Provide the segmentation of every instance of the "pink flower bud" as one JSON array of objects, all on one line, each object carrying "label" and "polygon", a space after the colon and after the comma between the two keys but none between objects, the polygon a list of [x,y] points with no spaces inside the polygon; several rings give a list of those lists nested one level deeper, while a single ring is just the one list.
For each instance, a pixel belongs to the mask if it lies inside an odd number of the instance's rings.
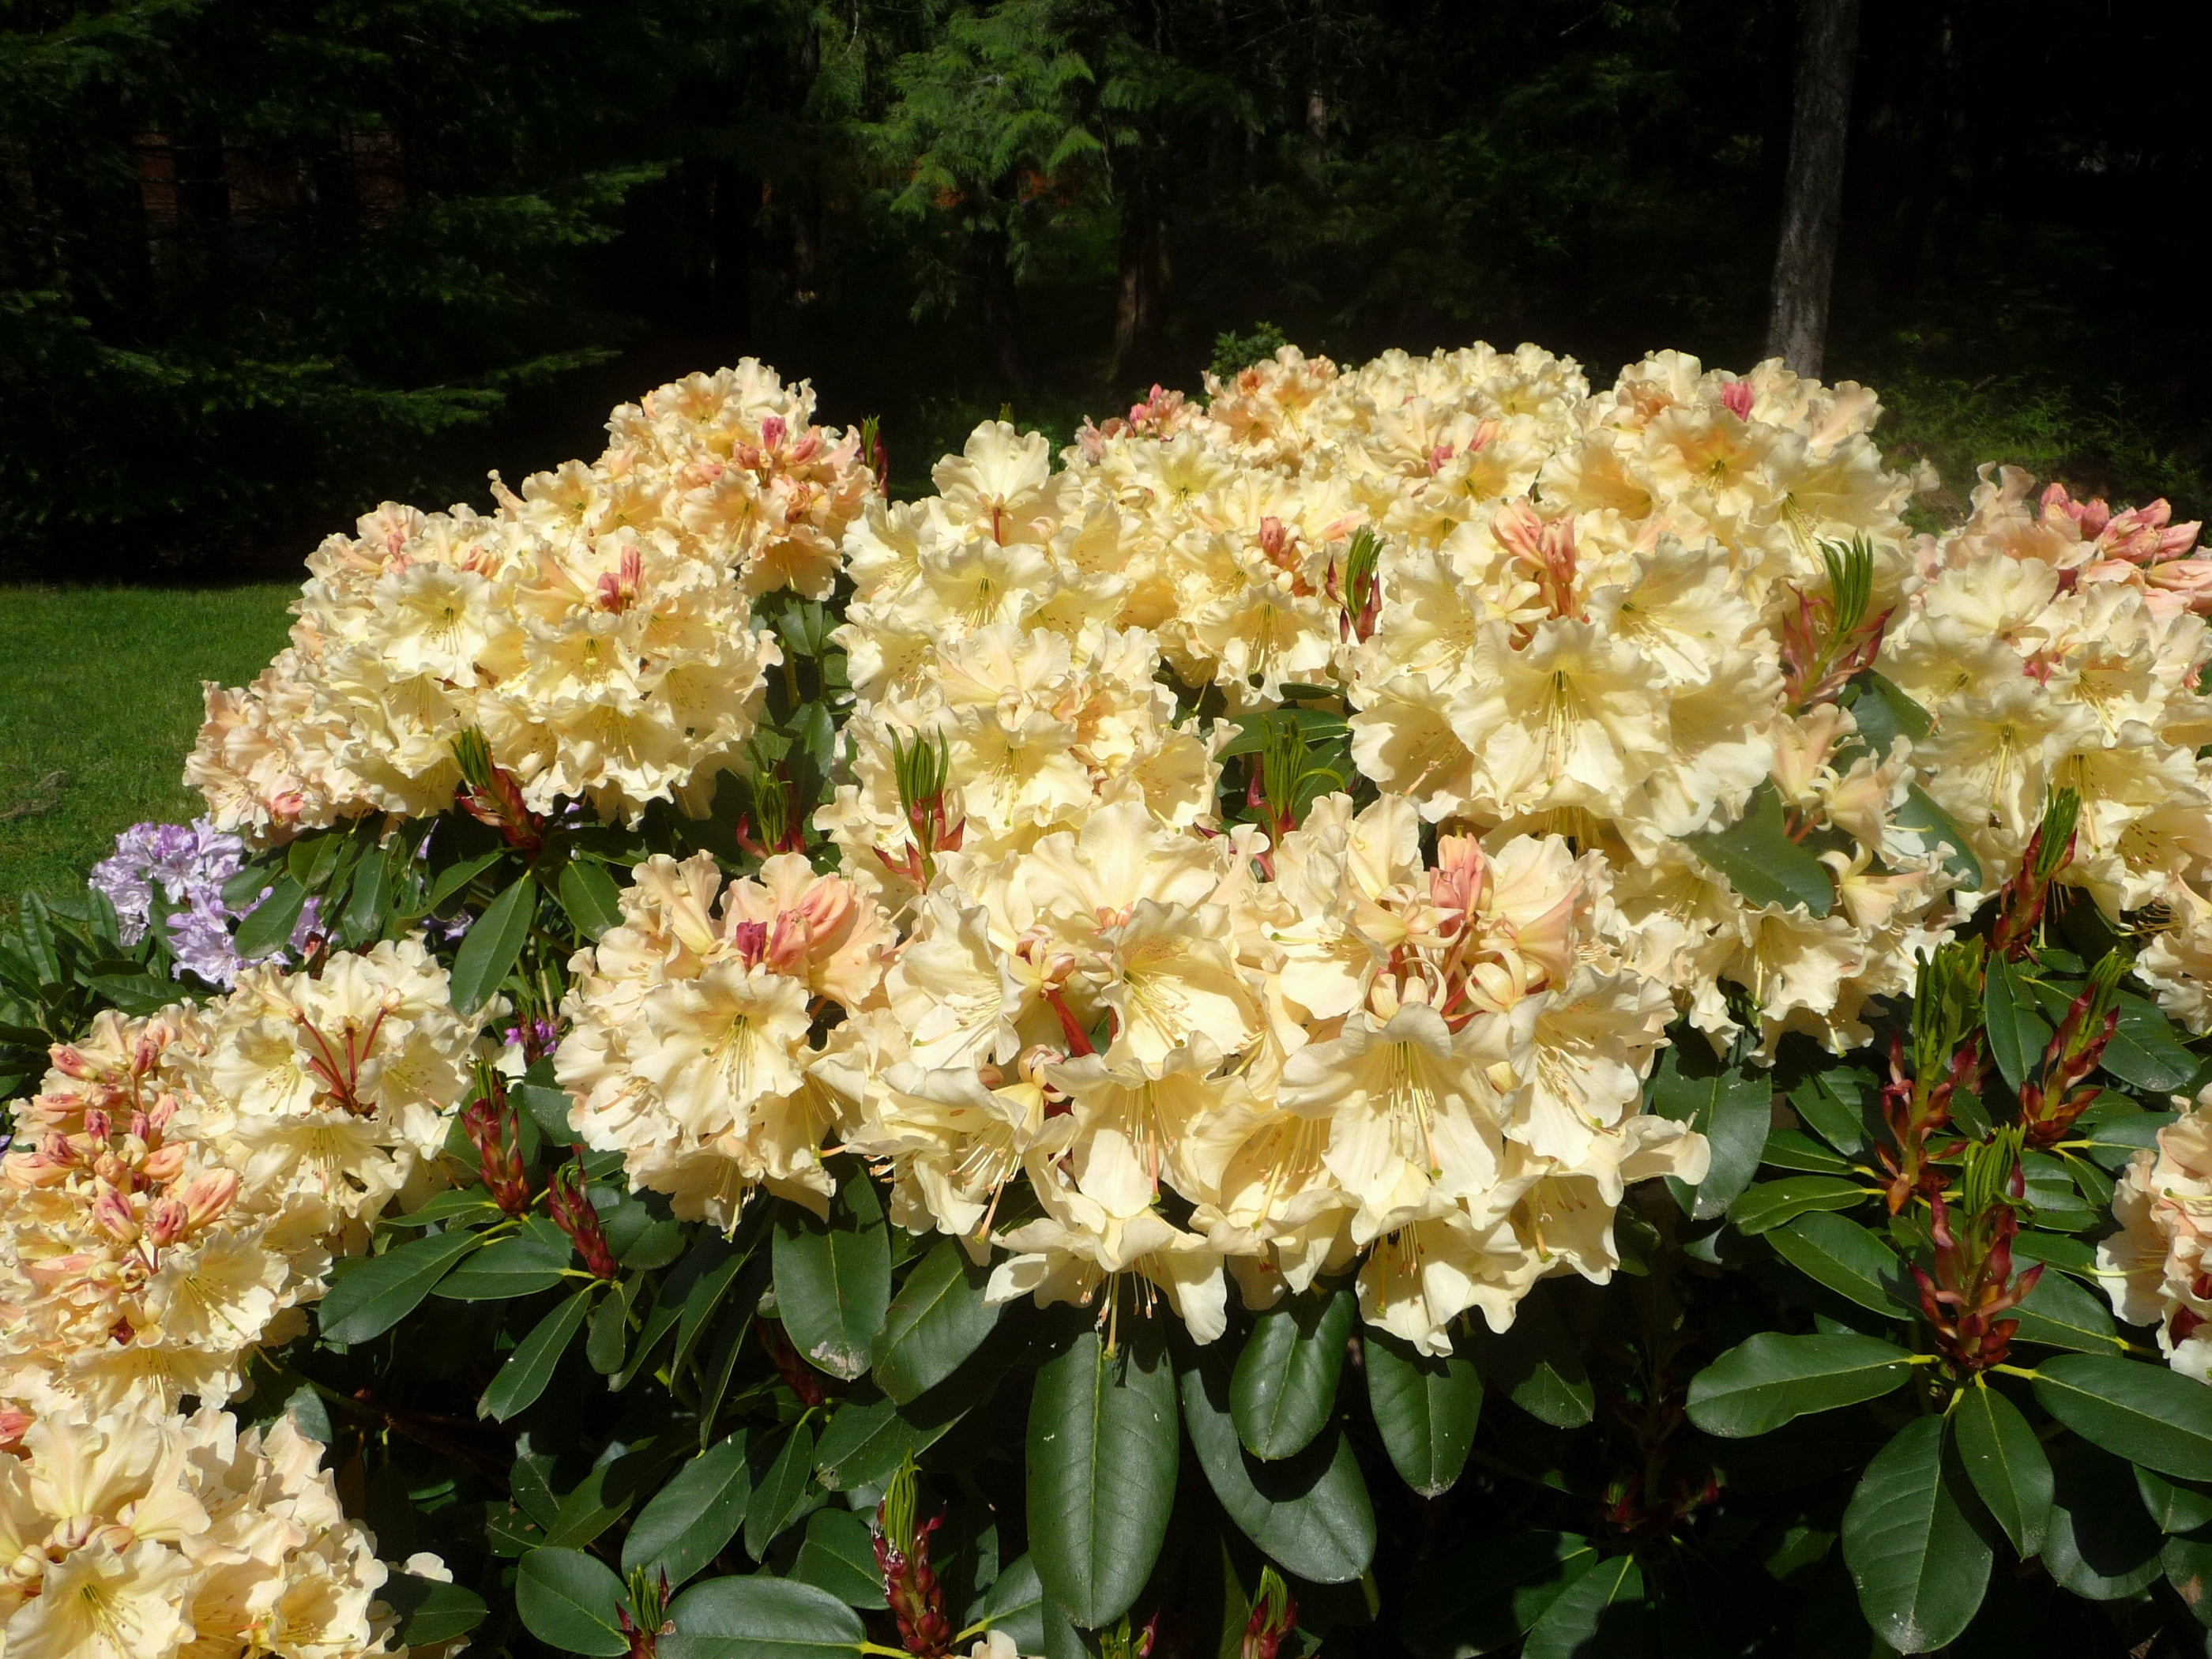
[{"label": "pink flower bud", "polygon": [[81,1080],[88,1080],[97,1077],[98,1072],[92,1063],[74,1047],[67,1045],[56,1045],[50,1051],[50,1058],[54,1067],[67,1076]]},{"label": "pink flower bud", "polygon": [[180,1173],[185,1158],[186,1148],[181,1144],[163,1146],[150,1153],[140,1167],[140,1172],[149,1183],[167,1182]]},{"label": "pink flower bud", "polygon": [[235,1170],[207,1170],[194,1176],[179,1193],[190,1228],[196,1231],[204,1228],[224,1213],[234,1204],[240,1186],[240,1176]]},{"label": "pink flower bud", "polygon": [[185,1205],[174,1197],[165,1197],[155,1201],[149,1212],[145,1237],[155,1246],[165,1248],[178,1243],[186,1236],[190,1229],[190,1217]]},{"label": "pink flower bud", "polygon": [[1722,388],[1721,399],[1723,406],[1739,419],[1747,421],[1750,417],[1753,399],[1753,390],[1749,382],[1739,380],[1729,382]]},{"label": "pink flower bud", "polygon": [[137,1238],[140,1230],[128,1201],[119,1193],[110,1190],[101,1193],[93,1204],[91,1218],[95,1227],[119,1243],[129,1244]]}]

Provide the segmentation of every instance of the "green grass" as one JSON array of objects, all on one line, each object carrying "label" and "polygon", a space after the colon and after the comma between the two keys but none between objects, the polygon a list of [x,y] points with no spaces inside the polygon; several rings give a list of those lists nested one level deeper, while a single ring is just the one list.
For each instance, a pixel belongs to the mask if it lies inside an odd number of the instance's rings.
[{"label": "green grass", "polygon": [[0,906],[26,888],[65,892],[80,885],[88,866],[111,851],[116,833],[141,820],[187,821],[201,809],[179,779],[200,721],[202,679],[240,685],[251,678],[284,643],[293,586],[259,585],[221,589],[0,587]]}]

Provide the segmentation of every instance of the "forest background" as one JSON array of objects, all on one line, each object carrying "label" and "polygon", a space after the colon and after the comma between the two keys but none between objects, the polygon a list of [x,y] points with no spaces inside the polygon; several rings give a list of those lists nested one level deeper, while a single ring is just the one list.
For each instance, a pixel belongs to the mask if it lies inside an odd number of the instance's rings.
[{"label": "forest background", "polygon": [[[313,543],[381,499],[486,503],[485,469],[519,476],[597,448],[605,410],[667,378],[753,354],[817,384],[829,420],[879,416],[899,494],[975,421],[1003,410],[1064,440],[1079,420],[1284,337],[1346,361],[1382,349],[1533,339],[1582,358],[1596,379],[1664,344],[1743,368],[1761,355],[1791,120],[1796,8],[1734,0],[136,0],[108,5],[14,0],[0,15],[0,574],[44,580],[289,579]],[[1937,459],[1955,503],[1978,459],[2002,456],[2082,486],[2200,510],[2211,442],[2203,264],[2208,9],[2100,0],[1863,0],[1826,376],[1875,383],[1891,410],[1877,441]]]}]

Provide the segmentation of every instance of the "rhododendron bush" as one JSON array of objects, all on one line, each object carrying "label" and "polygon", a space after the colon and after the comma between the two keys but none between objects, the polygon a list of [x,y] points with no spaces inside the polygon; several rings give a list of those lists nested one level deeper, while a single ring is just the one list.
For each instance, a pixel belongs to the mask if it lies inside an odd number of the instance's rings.
[{"label": "rhododendron bush", "polygon": [[26,898],[0,967],[15,1129],[0,1194],[0,1394],[9,1654],[349,1656],[466,1644],[644,1659],[812,1654],[1914,1653],[2020,1633],[2067,1653],[2194,1651],[2212,1547],[2212,564],[2163,502],[2121,511],[1992,465],[1959,524],[1907,522],[1920,479],[1884,463],[1872,392],[1657,354],[1595,392],[1570,360],[1480,347],[1343,368],[1287,348],[1194,399],[1162,390],[1067,446],[989,422],[915,501],[886,500],[876,434],[818,425],[810,391],[750,362],[616,410],[608,451],[439,514],[387,504],[312,555],[289,647],[249,688],[214,688],[187,771],[206,817],[126,833],[78,902]]}]

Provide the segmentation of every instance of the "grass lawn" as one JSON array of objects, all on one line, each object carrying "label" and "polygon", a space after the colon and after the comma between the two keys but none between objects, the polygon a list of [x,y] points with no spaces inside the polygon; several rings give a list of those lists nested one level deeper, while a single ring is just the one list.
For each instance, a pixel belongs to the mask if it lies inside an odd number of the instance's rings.
[{"label": "grass lawn", "polygon": [[0,905],[12,909],[14,896],[27,887],[64,891],[79,884],[88,865],[112,850],[115,834],[139,820],[187,821],[200,811],[199,799],[182,787],[179,775],[201,720],[201,680],[240,685],[252,678],[284,643],[293,587],[271,584],[212,589],[0,587],[0,662],[8,665],[0,697]]}]

